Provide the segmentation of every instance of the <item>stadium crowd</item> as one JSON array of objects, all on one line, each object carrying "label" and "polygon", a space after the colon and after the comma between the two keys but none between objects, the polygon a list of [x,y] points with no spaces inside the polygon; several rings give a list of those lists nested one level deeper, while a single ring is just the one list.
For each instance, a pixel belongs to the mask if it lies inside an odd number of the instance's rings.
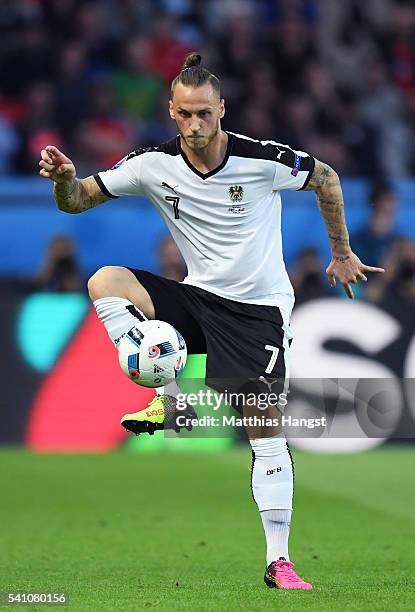
[{"label": "stadium crowd", "polygon": [[206,65],[221,78],[228,110],[224,128],[256,137],[277,140],[305,150],[333,165],[341,175],[361,176],[406,177],[415,173],[413,149],[415,122],[415,3],[401,0],[347,0],[339,3],[332,0],[16,0],[2,4],[0,15],[0,174],[36,174],[38,153],[44,144],[52,142],[72,154],[81,175],[112,165],[129,150],[171,138],[176,129],[166,112],[170,81],[177,73],[187,51],[199,49]]},{"label": "stadium crowd", "polygon": [[[171,138],[177,130],[166,111],[170,85],[188,51],[198,49],[206,66],[220,77],[227,106],[224,128],[260,139],[273,139],[307,151],[334,166],[341,176],[365,176],[373,181],[403,178],[415,175],[415,2],[406,0],[347,0],[338,3],[331,0],[139,0],[16,0],[2,4],[0,15],[0,175],[37,174],[39,150],[49,142],[63,148],[74,160],[80,177],[111,166],[131,150]],[[378,302],[402,293],[411,304],[415,303],[415,243],[393,234],[395,200],[390,185],[377,183],[370,202],[374,213],[368,227],[352,238],[352,247],[373,265],[388,265],[389,273],[369,285],[366,298]],[[64,291],[78,290],[83,283],[71,242],[64,237],[56,237],[34,282],[37,289]],[[290,272],[299,302],[329,294],[319,254],[306,245]],[[159,245],[161,274],[180,280],[186,273],[170,239]]]}]

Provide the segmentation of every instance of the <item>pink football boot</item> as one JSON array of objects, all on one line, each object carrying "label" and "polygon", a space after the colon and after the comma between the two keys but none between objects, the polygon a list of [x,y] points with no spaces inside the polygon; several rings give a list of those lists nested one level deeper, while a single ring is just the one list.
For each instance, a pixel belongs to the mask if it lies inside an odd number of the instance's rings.
[{"label": "pink football boot", "polygon": [[296,573],[293,568],[294,566],[292,562],[288,561],[281,557],[278,561],[272,562],[267,568],[265,573],[264,580],[268,587],[272,588],[289,589],[295,589],[312,590],[312,585],[301,579]]}]

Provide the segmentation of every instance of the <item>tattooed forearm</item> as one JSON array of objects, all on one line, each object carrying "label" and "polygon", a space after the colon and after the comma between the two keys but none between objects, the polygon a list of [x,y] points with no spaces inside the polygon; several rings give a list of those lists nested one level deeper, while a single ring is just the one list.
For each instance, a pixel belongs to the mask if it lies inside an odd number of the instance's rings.
[{"label": "tattooed forearm", "polygon": [[306,189],[315,191],[320,211],[326,225],[330,239],[333,256],[340,257],[339,261],[344,260],[350,250],[349,237],[345,219],[343,196],[339,178],[337,174],[330,166],[316,160],[315,170],[306,188]]},{"label": "tattooed forearm", "polygon": [[83,212],[100,204],[110,199],[102,193],[98,185],[93,177],[89,177],[81,180],[75,178],[69,181],[54,184],[54,197],[57,203],[59,209],[67,213],[76,214]]},{"label": "tattooed forearm", "polygon": [[345,237],[340,235],[329,234],[330,241],[334,244],[343,244],[345,240]]},{"label": "tattooed forearm", "polygon": [[78,179],[74,178],[74,179],[60,183],[54,183],[54,197],[59,209],[65,212],[74,213],[78,212],[76,204],[78,199],[78,187],[79,183]]}]

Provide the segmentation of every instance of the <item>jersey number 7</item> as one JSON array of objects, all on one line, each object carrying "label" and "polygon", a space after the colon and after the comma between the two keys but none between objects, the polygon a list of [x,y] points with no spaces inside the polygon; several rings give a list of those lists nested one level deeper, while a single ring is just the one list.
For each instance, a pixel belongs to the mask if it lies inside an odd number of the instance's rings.
[{"label": "jersey number 7", "polygon": [[173,203],[174,217],[175,219],[179,219],[179,207],[178,209],[180,198],[176,196],[165,196],[165,200]]}]

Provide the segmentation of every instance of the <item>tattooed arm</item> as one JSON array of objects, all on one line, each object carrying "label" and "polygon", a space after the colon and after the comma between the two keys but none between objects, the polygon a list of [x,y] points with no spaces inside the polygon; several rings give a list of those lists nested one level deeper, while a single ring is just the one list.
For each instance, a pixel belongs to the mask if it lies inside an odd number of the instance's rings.
[{"label": "tattooed arm", "polygon": [[320,211],[326,225],[331,244],[332,260],[326,271],[330,286],[336,286],[336,276],[342,284],[347,295],[352,300],[354,296],[351,284],[355,284],[361,280],[367,282],[364,272],[384,272],[383,268],[378,268],[365,265],[360,260],[352,251],[349,242],[349,237],[345,217],[343,196],[339,178],[336,172],[328,165],[316,160],[315,169],[305,190],[315,190]]},{"label": "tattooed arm", "polygon": [[55,182],[54,187],[54,197],[59,209],[67,213],[76,214],[85,211],[109,200],[110,198],[103,194],[96,181],[93,177],[88,177],[84,179],[80,180],[74,177],[70,181],[60,182]]},{"label": "tattooed arm", "polygon": [[80,180],[76,178],[76,172],[72,161],[54,146],[48,146],[41,151],[41,158],[39,165],[41,168],[40,175],[54,181],[54,197],[60,210],[68,213],[75,214],[79,213],[94,207],[110,199],[102,192],[94,178],[90,177]]}]

